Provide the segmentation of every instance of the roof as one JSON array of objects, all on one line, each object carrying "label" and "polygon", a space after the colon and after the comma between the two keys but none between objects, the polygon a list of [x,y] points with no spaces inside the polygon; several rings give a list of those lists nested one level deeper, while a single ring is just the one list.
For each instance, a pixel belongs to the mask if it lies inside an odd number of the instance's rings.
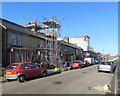
[{"label": "roof", "polygon": [[2,26],[5,26],[7,30],[8,29],[15,30],[15,31],[23,33],[28,34],[32,36],[38,37],[43,39],[50,40],[52,40],[46,37],[44,37],[44,34],[40,34],[40,32],[34,31],[34,32],[29,30],[29,29],[26,28],[22,26],[12,22],[8,21],[4,19],[1,19],[0,17],[0,24],[1,22]]},{"label": "roof", "polygon": [[74,38],[85,38],[85,37],[89,39],[91,38],[87,35],[85,36],[76,37],[72,37],[69,39]]},{"label": "roof", "polygon": [[61,42],[59,43],[72,47],[79,49],[83,49],[82,48],[75,45],[71,43],[68,43],[62,40],[58,42]]}]

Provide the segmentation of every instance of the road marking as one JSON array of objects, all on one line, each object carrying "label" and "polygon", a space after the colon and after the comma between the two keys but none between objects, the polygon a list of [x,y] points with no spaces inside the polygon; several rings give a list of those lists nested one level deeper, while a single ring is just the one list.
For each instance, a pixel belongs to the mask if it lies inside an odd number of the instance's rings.
[{"label": "road marking", "polygon": [[108,92],[110,93],[112,92],[108,89],[103,89],[103,87],[101,86],[95,86],[94,88],[100,91]]}]

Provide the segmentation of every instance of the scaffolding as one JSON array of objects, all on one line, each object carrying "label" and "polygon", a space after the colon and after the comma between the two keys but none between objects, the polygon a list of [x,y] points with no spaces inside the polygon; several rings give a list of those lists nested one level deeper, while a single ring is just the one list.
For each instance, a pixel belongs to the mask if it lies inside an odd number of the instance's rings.
[{"label": "scaffolding", "polygon": [[57,68],[58,66],[58,60],[60,57],[60,53],[59,55],[60,48],[58,44],[57,38],[61,36],[60,34],[61,22],[61,18],[59,18],[61,17],[57,18],[54,16],[44,17],[43,15],[42,20],[42,25],[43,29],[44,27],[48,27],[44,29],[44,34],[47,34],[45,36],[50,38],[50,41],[46,40],[46,49],[48,49],[46,53],[47,58],[45,59],[49,59],[46,61],[50,61],[49,62],[56,65]]},{"label": "scaffolding", "polygon": [[[25,27],[30,29],[31,30],[35,32],[35,31],[39,31],[39,32],[44,34],[45,37],[47,37],[45,41],[45,47],[43,48],[38,49],[42,51],[43,49],[45,53],[45,61],[50,63],[51,65],[51,63],[56,65],[57,68],[58,66],[58,60],[60,57],[60,46],[57,40],[57,38],[61,37],[60,31],[61,27],[61,19],[64,19],[64,17],[58,17],[52,16],[46,17],[42,16],[41,23],[41,25],[37,25],[37,23],[38,19],[37,21],[35,20],[30,23],[28,21],[28,25],[25,26]],[[50,39],[47,39],[48,38]]]}]

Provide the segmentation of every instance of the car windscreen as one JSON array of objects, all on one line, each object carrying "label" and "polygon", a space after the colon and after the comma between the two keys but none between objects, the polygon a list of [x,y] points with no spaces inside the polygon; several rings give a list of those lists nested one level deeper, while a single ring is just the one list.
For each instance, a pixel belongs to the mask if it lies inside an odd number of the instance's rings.
[{"label": "car windscreen", "polygon": [[111,65],[111,62],[101,62],[102,65]]},{"label": "car windscreen", "polygon": [[84,63],[81,61],[79,61],[79,63]]},{"label": "car windscreen", "polygon": [[6,68],[6,70],[13,69],[17,69],[15,68],[19,65],[17,64],[12,64]]},{"label": "car windscreen", "polygon": [[70,63],[78,63],[78,61],[73,61]]}]

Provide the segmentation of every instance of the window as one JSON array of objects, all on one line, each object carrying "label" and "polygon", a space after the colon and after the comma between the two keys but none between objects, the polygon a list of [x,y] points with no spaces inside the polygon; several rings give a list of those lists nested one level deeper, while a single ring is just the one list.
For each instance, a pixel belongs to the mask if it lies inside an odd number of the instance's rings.
[{"label": "window", "polygon": [[22,52],[22,62],[25,62],[26,60],[25,52],[23,50]]},{"label": "window", "polygon": [[22,64],[20,68],[23,69],[29,69],[29,68],[28,64]]},{"label": "window", "polygon": [[42,52],[41,54],[41,62],[45,61],[44,60],[44,57]]},{"label": "window", "polygon": [[21,46],[21,35],[17,35],[17,45],[20,46]]},{"label": "window", "polygon": [[16,34],[12,34],[12,45],[16,45]]},{"label": "window", "polygon": [[38,48],[40,48],[40,40],[38,40]]},{"label": "window", "polygon": [[111,65],[111,63],[109,62],[101,62],[102,65]]},{"label": "window", "polygon": [[81,64],[84,62],[80,61],[78,62]]},{"label": "window", "polygon": [[31,59],[31,54],[32,53],[28,52],[28,59],[29,63]]},{"label": "window", "polygon": [[30,68],[39,68],[39,66],[34,64],[30,64]]},{"label": "window", "polygon": [[72,63],[78,63],[78,61],[72,61]]},{"label": "window", "polygon": [[15,68],[19,65],[17,64],[12,64],[6,68],[6,70],[13,69],[17,69]]},{"label": "window", "polygon": [[44,48],[44,41],[42,40],[38,40],[38,48]]},{"label": "window", "polygon": [[48,42],[48,48],[50,48],[50,42]]},{"label": "window", "polygon": [[15,54],[15,60],[16,64],[18,62],[20,62],[20,57],[18,51],[16,51]]}]

